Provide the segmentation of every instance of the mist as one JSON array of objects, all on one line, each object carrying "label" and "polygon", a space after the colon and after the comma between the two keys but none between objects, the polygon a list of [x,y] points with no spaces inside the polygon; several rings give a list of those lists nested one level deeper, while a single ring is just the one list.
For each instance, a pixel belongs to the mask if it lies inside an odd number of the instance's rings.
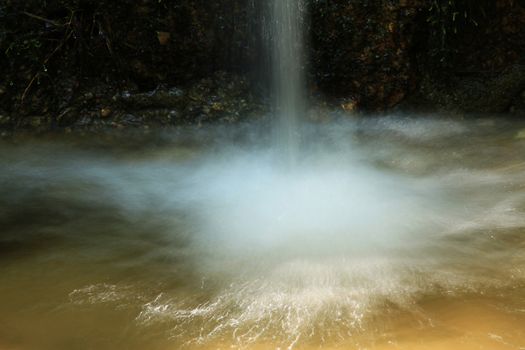
[{"label": "mist", "polygon": [[[104,156],[78,143],[67,151],[57,152],[65,146],[43,142],[38,149],[19,147],[3,155],[2,168],[4,221],[15,211],[47,210],[64,221],[59,225],[48,218],[42,219],[40,230],[55,228],[54,234],[88,242],[99,256],[111,255],[127,246],[139,246],[148,253],[138,254],[129,264],[137,266],[165,260],[162,279],[187,277],[200,291],[184,297],[162,292],[148,300],[131,292],[129,285],[118,299],[138,299],[143,305],[135,321],[145,325],[172,323],[172,336],[211,342],[233,331],[240,343],[258,341],[272,334],[290,344],[322,330],[322,322],[338,322],[337,330],[345,334],[360,331],[386,303],[403,310],[437,289],[454,294],[498,288],[522,279],[524,262],[510,246],[504,251],[492,249],[494,239],[524,225],[525,192],[509,190],[520,187],[525,177],[523,163],[506,168],[504,163],[514,161],[513,154],[501,159],[502,164],[486,163],[483,158],[470,159],[475,146],[463,140],[468,136],[471,142],[488,131],[485,121],[453,122],[395,117],[301,127],[309,142],[302,146],[294,166],[285,162],[261,125],[247,125],[221,130],[185,129],[175,134],[156,135],[162,142],[137,148],[115,147]],[[107,296],[109,286],[74,290],[74,300],[97,300],[93,291]],[[151,251],[146,244],[153,239],[160,239],[162,247]],[[33,238],[36,232],[27,230],[25,238],[16,232],[18,240]],[[206,328],[207,340],[191,333]],[[451,154],[446,147],[455,147]]]}]

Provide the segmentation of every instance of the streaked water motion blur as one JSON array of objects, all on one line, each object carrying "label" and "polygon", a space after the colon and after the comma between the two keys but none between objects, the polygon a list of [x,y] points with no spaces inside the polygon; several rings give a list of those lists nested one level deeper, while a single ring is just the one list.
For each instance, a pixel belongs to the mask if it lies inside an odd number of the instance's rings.
[{"label": "streaked water motion blur", "polygon": [[305,85],[304,70],[305,60],[304,39],[305,33],[304,26],[306,9],[302,0],[271,0],[269,20],[271,24],[270,35],[267,39],[271,58],[275,115],[278,120],[274,124],[276,145],[284,160],[290,166],[294,166],[297,160],[301,139],[301,131],[298,126],[307,109],[304,94]]},{"label": "streaked water motion blur", "polygon": [[307,144],[299,151],[294,169],[282,169],[272,147],[272,136],[265,125],[247,124],[234,127],[191,128],[141,135],[56,136],[2,141],[0,155],[0,349],[279,349],[521,349],[525,347],[525,123],[486,118],[461,121],[427,117],[384,117],[301,126]]}]

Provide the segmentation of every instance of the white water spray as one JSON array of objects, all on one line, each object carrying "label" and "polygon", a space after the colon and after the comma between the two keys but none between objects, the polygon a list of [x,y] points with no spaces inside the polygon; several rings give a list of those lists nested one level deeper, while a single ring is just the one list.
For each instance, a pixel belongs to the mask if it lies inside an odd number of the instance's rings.
[{"label": "white water spray", "polygon": [[[361,334],[381,337],[390,328],[388,321],[404,315],[418,324],[429,321],[418,306],[429,297],[437,299],[454,295],[506,293],[525,282],[525,258],[521,252],[525,204],[525,166],[520,151],[524,146],[521,139],[514,139],[515,127],[503,134],[490,124],[473,121],[451,122],[429,119],[373,118],[301,128],[309,142],[302,145],[294,167],[281,168],[256,124],[247,129],[186,129],[173,136],[173,145],[146,147],[134,153],[119,151],[105,156],[65,145],[30,147],[4,145],[0,154],[0,213],[8,230],[4,237],[20,240],[50,233],[70,244],[72,251],[61,253],[62,245],[50,250],[53,273],[55,257],[69,254],[66,261],[92,260],[100,275],[87,274],[68,291],[73,306],[112,305],[133,315],[138,329],[152,332],[162,328],[179,349],[238,348],[289,348],[328,347],[340,341],[351,343]],[[10,224],[9,217],[33,217],[36,222],[27,227]],[[127,283],[121,283],[122,268],[133,273]],[[194,147],[195,140],[208,140],[210,147]],[[250,142],[234,141],[241,132]],[[112,281],[106,277],[109,269],[118,277]],[[45,263],[38,254],[35,267]],[[479,154],[480,141],[488,152]],[[191,138],[179,145],[181,135]],[[26,287],[26,278],[21,279],[22,289]],[[509,140],[502,149],[501,139]]]}]

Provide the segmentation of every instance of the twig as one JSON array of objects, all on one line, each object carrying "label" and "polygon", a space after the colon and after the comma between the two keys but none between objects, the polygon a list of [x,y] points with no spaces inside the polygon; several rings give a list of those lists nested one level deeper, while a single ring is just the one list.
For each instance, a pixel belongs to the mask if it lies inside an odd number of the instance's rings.
[{"label": "twig", "polygon": [[26,96],[33,84],[35,80],[36,80],[40,73],[40,71],[38,71],[33,77],[30,82],[27,86],[21,98],[21,103],[23,104],[24,101]]},{"label": "twig", "polygon": [[55,26],[62,26],[64,25],[55,21],[51,20],[45,18],[28,12],[23,11],[22,13],[32,18],[43,21],[47,23],[51,24]]},{"label": "twig", "polygon": [[[69,39],[73,33],[72,29],[67,35],[48,57],[46,58],[42,64],[44,67],[54,55],[55,53],[59,51],[62,47]],[[42,72],[38,71],[33,77],[28,85],[24,91],[24,92],[21,98],[22,105],[30,89],[33,85],[35,81],[40,74]]]}]

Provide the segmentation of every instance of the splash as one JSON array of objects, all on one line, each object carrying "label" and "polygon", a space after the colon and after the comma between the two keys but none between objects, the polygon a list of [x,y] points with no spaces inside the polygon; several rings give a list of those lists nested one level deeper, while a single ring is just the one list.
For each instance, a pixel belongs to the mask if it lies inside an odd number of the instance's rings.
[{"label": "splash", "polygon": [[[181,347],[193,349],[221,343],[243,348],[260,343],[290,348],[350,341],[361,334],[382,335],[397,314],[412,315],[418,324],[430,323],[417,304],[426,297],[439,298],[468,294],[499,295],[525,281],[522,232],[525,225],[525,170],[522,140],[513,138],[514,127],[504,131],[482,124],[426,119],[380,118],[310,127],[303,125],[301,131],[311,142],[298,150],[295,167],[284,169],[275,158],[269,136],[256,125],[228,129],[182,130],[190,140],[186,143],[172,135],[155,136],[154,146],[133,152],[118,150],[105,154],[59,145],[33,147],[7,146],[2,156],[1,217],[13,238],[54,234],[82,249],[67,256],[68,266],[83,258],[100,262],[83,283],[66,291],[73,307],[105,306],[129,312],[140,329],[162,330]],[[36,217],[34,226],[9,228],[9,217]],[[134,271],[132,277],[122,282],[120,268]],[[208,147],[193,147],[205,138]],[[105,277],[115,268],[116,280]],[[486,152],[479,154],[480,144]]]}]

